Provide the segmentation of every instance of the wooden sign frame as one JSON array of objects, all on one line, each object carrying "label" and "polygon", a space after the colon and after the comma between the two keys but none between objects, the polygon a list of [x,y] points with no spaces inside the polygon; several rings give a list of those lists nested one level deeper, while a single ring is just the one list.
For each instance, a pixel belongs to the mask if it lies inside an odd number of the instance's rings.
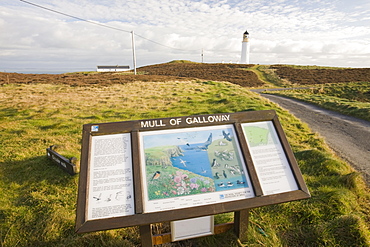
[{"label": "wooden sign frame", "polygon": [[[87,124],[83,126],[82,146],[78,192],[76,227],[76,232],[81,233],[135,226],[145,226],[154,223],[173,221],[212,215],[229,212],[242,212],[248,209],[269,205],[309,198],[310,195],[294,156],[275,111],[269,110],[265,111],[254,111],[178,117],[95,124]],[[144,203],[149,199],[144,197],[143,183],[148,181],[148,174],[144,178],[143,169],[147,162],[143,158],[143,137],[147,132],[164,130],[183,129],[218,126],[223,125],[232,126],[237,141],[253,193],[253,196],[231,200],[225,202],[205,203],[195,206],[182,207],[169,210],[146,211]],[[105,150],[117,149],[126,164],[124,168],[109,172],[93,168],[97,164],[93,160],[99,158],[100,139],[104,140],[105,136],[117,137],[121,144],[115,145],[115,139],[106,138]],[[112,181],[121,181],[120,188],[132,187],[132,194],[125,190],[123,194],[112,193],[104,199],[97,196],[93,199],[93,193],[97,194],[102,187],[94,186],[101,183]],[[272,155],[269,153],[260,153],[258,145],[275,145],[270,149],[278,164],[274,166],[265,166],[269,161],[259,157]],[[266,192],[269,183],[274,183],[278,188],[281,181],[286,189]],[[122,199],[125,204],[107,207],[108,203],[113,198]],[[268,172],[262,172],[270,169],[274,173],[281,175],[270,177]],[[262,135],[261,143],[257,143],[254,134]],[[293,183],[293,187],[286,187],[286,178]],[[98,200],[101,200],[104,210],[99,209]],[[99,166],[113,166],[102,161]],[[224,133],[224,139],[230,138],[229,133]],[[269,133],[265,128],[272,128],[274,133]],[[252,125],[249,129],[248,123],[257,123],[257,126]],[[91,216],[88,211],[95,211],[95,216]],[[256,133],[253,128],[260,128]],[[283,175],[286,170],[290,175]],[[92,192],[92,185],[97,192]],[[114,176],[117,172],[121,175]],[[111,187],[117,185],[112,183]]]},{"label": "wooden sign frame", "polygon": [[46,149],[46,153],[47,157],[48,158],[56,164],[62,169],[71,175],[75,175],[78,173],[78,169],[75,163],[77,160],[77,158],[73,157],[68,159],[55,151],[56,146],[54,145],[53,145]]}]

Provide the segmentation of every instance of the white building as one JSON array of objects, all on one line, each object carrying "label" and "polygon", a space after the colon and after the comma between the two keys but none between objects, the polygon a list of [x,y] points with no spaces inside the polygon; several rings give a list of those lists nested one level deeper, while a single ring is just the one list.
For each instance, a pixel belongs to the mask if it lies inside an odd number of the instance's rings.
[{"label": "white building", "polygon": [[249,64],[249,58],[250,48],[249,39],[249,35],[248,31],[244,31],[246,32],[243,35],[242,47],[241,58],[241,64]]},{"label": "white building", "polygon": [[123,66],[115,65],[113,66],[97,66],[97,72],[119,72],[126,71],[130,70],[130,67],[128,66]]}]

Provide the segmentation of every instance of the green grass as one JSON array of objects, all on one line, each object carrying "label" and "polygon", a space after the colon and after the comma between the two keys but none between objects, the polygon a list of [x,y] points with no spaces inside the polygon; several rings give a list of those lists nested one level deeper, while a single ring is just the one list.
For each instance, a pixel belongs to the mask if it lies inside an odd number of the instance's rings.
[{"label": "green grass", "polygon": [[173,60],[167,63],[198,63],[196,62],[195,62],[187,60]]},{"label": "green grass", "polygon": [[256,73],[258,77],[261,81],[265,82],[267,87],[289,87],[292,85],[289,81],[282,79],[275,73],[276,69],[272,69],[269,65],[256,65],[252,67],[249,69]]},{"label": "green grass", "polygon": [[312,89],[290,90],[272,92],[272,91],[266,93],[280,95],[301,100],[307,102],[315,104],[327,109],[339,112],[341,113],[370,121],[370,82],[354,82],[352,83],[346,83],[330,84],[313,87]]},{"label": "green grass", "polygon": [[[191,81],[187,82],[143,83],[138,82],[122,85],[113,85],[108,87],[41,84],[20,85],[14,84],[0,86],[0,241],[2,247],[19,246],[140,246],[140,239],[137,226],[128,228],[77,235],[74,231],[78,176],[70,176],[50,162],[46,157],[46,148],[55,144],[59,146],[58,152],[67,157],[79,157],[83,124],[179,116],[272,109],[276,110],[312,195],[311,199],[252,209],[250,216],[250,225],[247,242],[239,243],[232,232],[169,244],[163,246],[362,246],[369,246],[370,197],[363,180],[349,165],[336,158],[317,134],[311,132],[307,126],[291,115],[270,102],[244,88],[228,83]],[[218,223],[232,221],[232,213],[215,216]],[[162,232],[166,230],[165,224],[155,224],[155,232]]]}]

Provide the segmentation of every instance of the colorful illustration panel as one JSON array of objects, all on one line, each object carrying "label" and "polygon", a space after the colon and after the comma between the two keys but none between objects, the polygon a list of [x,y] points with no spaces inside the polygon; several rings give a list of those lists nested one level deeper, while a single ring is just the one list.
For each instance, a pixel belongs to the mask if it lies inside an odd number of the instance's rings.
[{"label": "colorful illustration panel", "polygon": [[152,131],[140,133],[143,182],[144,200],[144,212],[151,212],[183,208],[243,199],[253,197],[254,193],[245,166],[233,125],[224,125],[220,126]]}]

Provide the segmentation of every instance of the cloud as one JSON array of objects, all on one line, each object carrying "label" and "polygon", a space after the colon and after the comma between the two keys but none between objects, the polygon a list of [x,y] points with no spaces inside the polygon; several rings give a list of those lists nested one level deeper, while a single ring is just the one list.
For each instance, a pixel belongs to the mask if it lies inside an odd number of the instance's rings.
[{"label": "cloud", "polygon": [[207,0],[187,0],[183,1],[153,0],[138,1],[134,0],[88,0],[32,0],[33,3],[55,10],[122,30],[117,31],[51,12],[19,1],[5,0],[0,3],[0,50],[0,70],[21,64],[32,66],[69,66],[87,67],[93,70],[97,64],[132,64],[131,30],[135,30],[135,39],[139,66],[170,61],[174,59],[187,59],[201,62],[201,52],[203,48],[205,62],[238,61],[240,58],[242,35],[247,28],[250,34],[251,54],[250,62],[262,64],[279,63],[312,64],[320,65],[320,61],[332,66],[370,67],[370,63],[366,57],[370,55],[369,47],[370,39],[370,4],[365,0],[358,0],[365,6],[359,9],[351,1],[313,1],[305,2],[293,0],[268,1],[240,0],[217,1]]}]

